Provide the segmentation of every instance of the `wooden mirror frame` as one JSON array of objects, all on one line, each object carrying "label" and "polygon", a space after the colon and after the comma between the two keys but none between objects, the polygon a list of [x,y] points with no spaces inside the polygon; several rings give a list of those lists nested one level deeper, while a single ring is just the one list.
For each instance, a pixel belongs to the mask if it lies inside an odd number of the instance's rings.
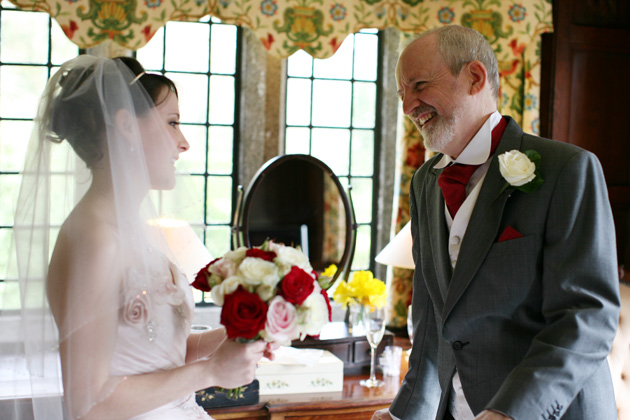
[{"label": "wooden mirror frame", "polygon": [[323,175],[329,177],[334,183],[339,193],[345,214],[345,235],[344,248],[341,259],[338,263],[338,269],[333,279],[334,283],[343,272],[348,279],[355,248],[357,231],[355,215],[350,193],[351,188],[349,185],[347,194],[338,178],[328,166],[320,160],[309,155],[297,154],[290,155],[280,155],[269,160],[256,172],[244,195],[242,186],[239,187],[237,202],[232,228],[232,234],[233,248],[237,248],[242,246],[251,247],[249,227],[251,223],[252,204],[256,193],[269,175],[280,166],[287,162],[302,161],[317,168],[321,169]]}]

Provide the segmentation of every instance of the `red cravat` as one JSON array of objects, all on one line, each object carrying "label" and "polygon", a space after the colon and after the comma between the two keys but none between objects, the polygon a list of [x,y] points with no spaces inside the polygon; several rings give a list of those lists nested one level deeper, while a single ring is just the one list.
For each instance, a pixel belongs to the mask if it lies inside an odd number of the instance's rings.
[{"label": "red cravat", "polygon": [[[480,165],[469,165],[456,163],[452,165],[444,168],[438,179],[438,184],[441,189],[450,214],[454,218],[457,212],[466,198],[466,186],[471,176]],[[491,149],[489,157],[493,155],[497,147],[505,129],[507,122],[503,117],[492,131],[491,140]]]}]

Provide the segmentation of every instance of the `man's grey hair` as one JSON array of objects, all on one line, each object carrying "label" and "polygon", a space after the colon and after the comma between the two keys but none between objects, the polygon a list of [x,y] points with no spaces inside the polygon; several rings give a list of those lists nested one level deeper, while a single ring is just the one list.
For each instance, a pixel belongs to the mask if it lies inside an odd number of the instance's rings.
[{"label": "man's grey hair", "polygon": [[499,84],[498,66],[496,56],[493,49],[486,39],[476,30],[457,25],[449,25],[430,30],[426,32],[408,37],[401,42],[398,49],[400,54],[413,42],[430,34],[435,33],[437,37],[437,49],[450,71],[454,75],[459,75],[464,66],[474,60],[480,61],[486,68],[488,75],[488,80],[495,98],[498,98]]}]

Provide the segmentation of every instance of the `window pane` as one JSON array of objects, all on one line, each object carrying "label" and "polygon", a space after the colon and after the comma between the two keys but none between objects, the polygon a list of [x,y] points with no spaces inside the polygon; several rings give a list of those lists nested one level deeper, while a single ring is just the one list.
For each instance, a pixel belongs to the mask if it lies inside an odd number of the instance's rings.
[{"label": "window pane", "polygon": [[179,95],[179,102],[181,117],[181,121],[187,123],[205,123],[207,114],[207,95],[208,77],[204,75],[180,73],[167,73],[166,76],[174,80],[177,86]]},{"label": "window pane", "polygon": [[299,50],[288,58],[287,73],[288,77],[309,77],[312,75],[313,59],[310,55],[303,50]]},{"label": "window pane", "polygon": [[205,171],[206,162],[205,158],[206,152],[206,148],[207,130],[205,126],[201,125],[181,125],[181,129],[190,146],[189,150],[180,154],[179,160],[176,165],[177,170],[181,172],[190,173],[203,174]]},{"label": "window pane", "polygon": [[46,67],[19,66],[4,65],[0,67],[0,91],[3,93],[0,96],[0,115],[4,118],[32,118],[35,116],[40,96],[43,91],[48,78],[48,71]]},{"label": "window pane", "polygon": [[371,223],[372,219],[372,193],[373,187],[371,178],[352,178],[352,191],[356,217],[357,223]]},{"label": "window pane", "polygon": [[314,128],[312,134],[312,147],[311,154],[326,163],[333,171],[337,175],[344,175],[348,174],[349,151],[350,139],[350,134],[349,130],[341,129],[320,129]]},{"label": "window pane", "polygon": [[354,258],[352,262],[352,270],[365,270],[370,267],[371,239],[371,229],[369,225],[360,225],[357,230],[357,237]]},{"label": "window pane", "polygon": [[[22,63],[45,64],[48,62],[48,48],[49,44],[48,29],[49,15],[45,13],[41,12],[36,13],[32,12],[12,11],[3,10],[1,15],[0,26],[0,38],[2,42],[0,50],[0,60],[4,63]],[[33,48],[33,46],[38,46],[38,48]]]},{"label": "window pane", "polygon": [[14,121],[0,120],[0,171],[20,171],[23,167],[24,159],[32,128],[32,121]]},{"label": "window pane", "polygon": [[222,223],[227,224],[231,222],[231,203],[232,181],[232,177],[226,177],[210,176],[208,179],[207,202],[207,222],[218,224]]},{"label": "window pane", "polygon": [[304,51],[299,51],[288,58],[285,145],[285,153],[309,153],[331,167],[344,187],[351,183],[357,188],[350,194],[357,197],[363,222],[360,254],[354,260],[362,270],[371,267],[371,242],[374,177],[375,132],[377,128],[376,105],[378,66],[378,30],[372,29],[348,36],[334,56],[327,59],[312,59]]},{"label": "window pane", "polygon": [[352,130],[352,151],[351,174],[355,176],[372,176],[374,167],[374,132],[371,130]]},{"label": "window pane", "polygon": [[216,258],[225,254],[230,248],[231,231],[229,226],[208,226],[206,229],[206,237],[205,244],[213,258]]},{"label": "window pane", "polygon": [[13,309],[15,310],[20,309],[20,305],[19,284],[17,281],[13,281],[9,282],[0,282],[0,299],[4,296],[6,300],[3,303],[3,307],[9,310]]},{"label": "window pane", "polygon": [[[11,279],[17,279],[17,267],[15,258],[15,254],[13,238],[13,229],[0,229],[0,249],[4,250],[0,254],[0,278]],[[2,296],[2,292],[0,292],[0,299]],[[1,288],[2,283],[0,283]]]},{"label": "window pane", "polygon": [[164,27],[161,27],[146,45],[138,50],[136,56],[146,69],[155,71],[164,68]]},{"label": "window pane", "polygon": [[69,60],[79,55],[79,47],[68,39],[55,19],[52,19],[51,32],[51,62],[54,64],[60,65]]},{"label": "window pane", "polygon": [[234,74],[236,70],[236,57],[235,53],[236,49],[237,30],[235,26],[231,25],[221,25],[212,25],[212,31],[210,51],[211,53],[211,72],[215,73]]},{"label": "window pane", "polygon": [[157,192],[158,197],[156,203],[159,203],[159,214],[162,216],[186,221],[192,225],[199,224],[203,224],[203,202],[204,180],[203,176],[194,176],[177,174],[176,185],[173,190],[165,190]]},{"label": "window pane", "polygon": [[207,72],[209,67],[209,51],[208,47],[209,33],[209,25],[196,23],[184,22],[171,22],[167,23],[166,29],[165,70],[177,70],[191,72]]},{"label": "window pane", "polygon": [[376,81],[377,77],[378,44],[378,38],[376,35],[358,34],[355,37],[355,55],[354,78],[358,80]]},{"label": "window pane", "polygon": [[[15,175],[3,174],[0,178],[0,188],[2,201],[2,205],[0,207],[0,225],[8,226],[12,226],[13,224],[14,211],[17,199],[21,176]],[[0,276],[3,274],[0,271]]]},{"label": "window pane", "polygon": [[224,174],[228,175],[232,173],[233,167],[234,128],[230,126],[211,126],[210,129],[209,139],[208,162],[209,172],[216,174]]},{"label": "window pane", "polygon": [[351,98],[352,84],[345,81],[315,80],[313,91],[313,125],[321,126],[340,127],[349,127],[350,123]]},{"label": "window pane", "polygon": [[372,128],[375,126],[376,114],[376,84],[372,83],[365,83],[357,82],[352,86],[354,87],[353,96],[353,118],[352,123],[354,127],[368,128]]},{"label": "window pane", "polygon": [[338,178],[340,183],[346,192],[347,195],[348,193],[348,188],[346,188],[350,185],[349,178],[348,178],[344,176],[339,176]]},{"label": "window pane", "polygon": [[286,142],[285,151],[286,154],[309,154],[310,136],[310,129],[306,127],[287,127],[286,132],[285,144]]},{"label": "window pane", "polygon": [[209,122],[212,124],[234,124],[235,93],[235,79],[231,76],[210,76],[210,101]]},{"label": "window pane", "polygon": [[296,79],[292,78],[287,81],[287,100],[286,106],[287,114],[286,121],[287,125],[310,125],[311,101],[311,81],[307,79]]},{"label": "window pane", "polygon": [[325,59],[314,59],[314,77],[319,78],[351,79],[352,75],[353,53],[353,35],[349,35],[332,57]]}]

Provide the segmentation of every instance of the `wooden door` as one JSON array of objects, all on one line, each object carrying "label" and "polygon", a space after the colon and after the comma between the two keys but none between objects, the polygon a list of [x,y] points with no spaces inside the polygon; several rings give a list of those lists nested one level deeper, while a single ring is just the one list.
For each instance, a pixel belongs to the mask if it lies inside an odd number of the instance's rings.
[{"label": "wooden door", "polygon": [[605,175],[616,224],[619,262],[630,269],[630,2],[626,0],[554,0],[554,31],[550,53],[545,55],[545,46],[543,42],[543,60],[548,60],[543,68],[550,72],[551,90],[542,92],[542,98],[550,98],[547,103],[541,102],[541,127],[546,130],[542,135],[579,146],[595,153],[601,161]]}]

